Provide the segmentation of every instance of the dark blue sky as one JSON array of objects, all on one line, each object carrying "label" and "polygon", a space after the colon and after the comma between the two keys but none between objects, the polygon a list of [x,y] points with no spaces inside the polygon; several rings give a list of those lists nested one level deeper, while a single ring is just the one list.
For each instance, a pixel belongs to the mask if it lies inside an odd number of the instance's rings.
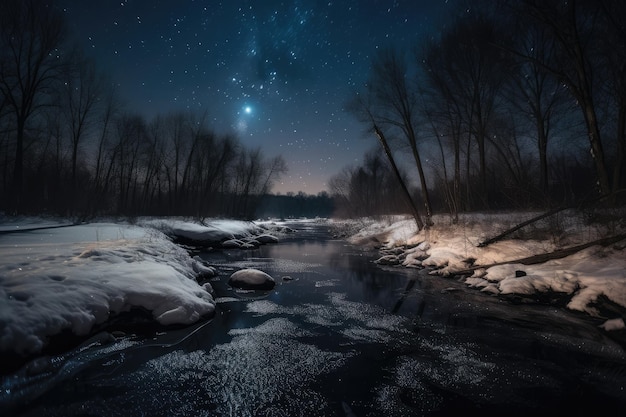
[{"label": "dark blue sky", "polygon": [[261,146],[266,156],[283,155],[290,170],[273,192],[303,192],[314,194],[323,190],[328,179],[347,165],[361,162],[364,151],[375,145],[375,138],[363,137],[364,127],[342,108],[353,92],[361,86],[367,77],[371,59],[377,48],[393,45],[409,49],[438,24],[447,7],[445,0],[368,0],[301,0],[285,1],[263,0],[202,1],[198,0],[126,0],[108,1],[60,0],[72,33],[118,86],[128,110],[144,114],[149,121],[156,114],[182,109],[208,115],[209,126],[220,133],[235,132],[244,143],[251,147]]}]

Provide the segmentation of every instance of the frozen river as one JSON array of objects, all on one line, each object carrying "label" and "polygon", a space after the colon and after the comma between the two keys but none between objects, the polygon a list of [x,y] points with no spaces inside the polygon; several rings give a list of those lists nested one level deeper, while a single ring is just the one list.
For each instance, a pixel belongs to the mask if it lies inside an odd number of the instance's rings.
[{"label": "frozen river", "polygon": [[[626,355],[622,347],[607,339],[592,318],[553,307],[511,303],[470,289],[455,280],[430,276],[423,270],[379,267],[372,262],[377,255],[332,238],[326,226],[308,222],[290,225],[298,232],[277,243],[256,249],[206,252],[199,255],[221,272],[211,283],[216,290],[217,314],[213,320],[187,328],[119,337],[114,343],[61,356],[57,373],[32,380],[22,388],[30,400],[11,411],[11,415],[45,416],[94,415],[155,416],[344,416],[543,415],[592,415],[604,410],[623,410],[626,405]],[[258,268],[272,275],[278,283],[273,291],[262,294],[235,292],[226,283],[231,272],[244,267]]]}]

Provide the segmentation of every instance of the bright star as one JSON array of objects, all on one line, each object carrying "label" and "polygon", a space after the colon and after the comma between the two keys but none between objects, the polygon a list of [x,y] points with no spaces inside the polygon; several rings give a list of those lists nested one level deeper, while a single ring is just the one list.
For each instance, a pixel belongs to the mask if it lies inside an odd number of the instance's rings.
[{"label": "bright star", "polygon": [[247,114],[251,114],[252,112],[252,108],[250,106],[246,106],[244,109],[244,112]]}]

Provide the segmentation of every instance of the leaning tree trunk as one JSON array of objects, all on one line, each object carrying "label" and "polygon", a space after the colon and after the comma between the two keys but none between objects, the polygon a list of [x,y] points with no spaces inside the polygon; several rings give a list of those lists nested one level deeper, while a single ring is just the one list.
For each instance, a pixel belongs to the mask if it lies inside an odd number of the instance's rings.
[{"label": "leaning tree trunk", "polygon": [[418,210],[404,181],[396,164],[386,139],[383,133],[375,123],[373,128],[391,165],[395,175],[403,191],[403,193],[411,210],[412,215],[415,221],[418,230],[424,229],[424,223],[422,220]]}]

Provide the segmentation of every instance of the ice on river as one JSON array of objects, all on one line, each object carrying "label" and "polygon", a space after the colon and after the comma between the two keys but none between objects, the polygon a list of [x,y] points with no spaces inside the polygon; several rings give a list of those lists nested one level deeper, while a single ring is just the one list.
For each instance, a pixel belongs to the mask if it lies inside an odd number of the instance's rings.
[{"label": "ice on river", "polygon": [[316,390],[314,382],[320,375],[327,374],[342,366],[351,354],[322,350],[311,344],[304,343],[297,338],[311,336],[286,318],[272,318],[255,327],[230,331],[232,339],[209,350],[177,350],[146,362],[136,372],[111,379],[92,382],[100,389],[107,390],[114,388],[125,394],[111,402],[94,398],[61,405],[57,408],[35,409],[32,415],[73,415],[77,412],[98,415],[137,415],[159,413],[175,416],[202,415],[202,410],[208,415],[234,416],[281,415],[314,415],[328,411],[329,405],[323,396]]},{"label": "ice on river", "polygon": [[[406,328],[408,319],[386,313],[382,308],[348,300],[343,293],[331,293],[326,296],[328,303],[286,307],[267,300],[248,301],[244,313],[259,324],[246,327],[235,327],[228,331],[229,340],[208,349],[188,349],[189,345],[142,363],[136,371],[106,379],[90,381],[99,390],[115,389],[124,394],[112,401],[95,398],[77,398],[75,402],[52,407],[32,409],[32,415],[69,415],[77,412],[137,415],[157,411],[171,415],[198,415],[199,410],[210,410],[206,415],[235,416],[279,415],[336,415],[336,405],[331,403],[319,380],[345,366],[347,362],[359,354],[358,344],[408,343],[412,335]],[[315,342],[321,338],[334,341],[326,347]]]},{"label": "ice on river", "polygon": [[246,307],[246,312],[259,316],[278,314],[297,317],[298,321],[307,322],[314,325],[329,327],[337,327],[339,333],[346,337],[348,341],[354,341],[361,342],[365,340],[373,342],[384,342],[400,336],[410,334],[406,327],[407,319],[403,317],[389,314],[380,307],[374,305],[361,303],[347,300],[345,294],[339,293],[328,293],[328,304],[307,304],[295,306],[282,306],[267,300],[249,302]]}]

